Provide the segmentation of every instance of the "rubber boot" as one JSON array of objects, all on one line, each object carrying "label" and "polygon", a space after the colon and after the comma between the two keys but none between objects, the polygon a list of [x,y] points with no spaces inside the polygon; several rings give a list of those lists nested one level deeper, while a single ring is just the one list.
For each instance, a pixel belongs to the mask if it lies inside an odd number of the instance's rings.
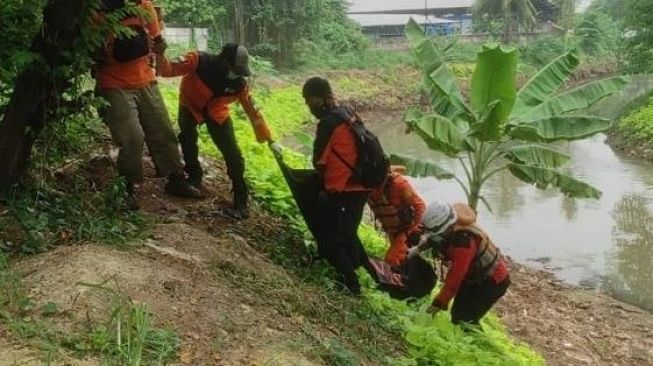
[{"label": "rubber boot", "polygon": [[232,208],[227,210],[227,214],[234,218],[238,220],[245,219],[249,217],[248,201],[248,188],[244,180],[240,180],[233,183],[233,199]]},{"label": "rubber boot", "polygon": [[189,184],[185,178],[182,174],[174,173],[176,174],[170,174],[167,184],[165,186],[165,193],[174,196],[185,198],[201,199],[205,197],[198,189]]},{"label": "rubber boot", "polygon": [[188,176],[187,181],[189,184],[199,190],[201,190],[203,177],[203,172],[202,168],[198,166],[196,167],[186,166],[184,169]]}]

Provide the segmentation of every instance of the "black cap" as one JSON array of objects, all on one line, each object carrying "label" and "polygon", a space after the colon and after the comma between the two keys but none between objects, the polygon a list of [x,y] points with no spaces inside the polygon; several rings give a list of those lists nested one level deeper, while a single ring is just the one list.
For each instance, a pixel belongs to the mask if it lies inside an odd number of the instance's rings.
[{"label": "black cap", "polygon": [[304,98],[313,97],[319,97],[325,99],[333,96],[332,90],[330,84],[326,79],[318,77],[311,77],[304,83],[302,94]]},{"label": "black cap", "polygon": [[247,50],[244,46],[233,43],[228,43],[223,47],[222,52],[225,56],[228,63],[234,73],[240,76],[250,76],[252,73],[249,67],[249,54]]}]

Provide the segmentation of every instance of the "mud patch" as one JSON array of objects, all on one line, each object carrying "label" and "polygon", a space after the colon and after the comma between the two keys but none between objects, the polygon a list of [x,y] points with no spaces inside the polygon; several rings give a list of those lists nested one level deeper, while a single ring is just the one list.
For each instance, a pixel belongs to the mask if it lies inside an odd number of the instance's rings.
[{"label": "mud patch", "polygon": [[549,365],[653,365],[653,318],[650,313],[617,301],[605,295],[568,286],[555,279],[553,275],[513,264],[512,283],[507,295],[499,302],[497,309],[508,330],[514,337],[531,345],[543,354]]}]

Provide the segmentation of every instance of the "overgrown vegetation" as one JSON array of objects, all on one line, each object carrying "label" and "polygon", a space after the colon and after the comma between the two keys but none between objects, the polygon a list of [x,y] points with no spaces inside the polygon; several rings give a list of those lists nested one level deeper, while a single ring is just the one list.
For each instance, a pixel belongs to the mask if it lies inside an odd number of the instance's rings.
[{"label": "overgrown vegetation", "polygon": [[626,137],[633,140],[645,141],[649,143],[652,148],[653,146],[653,99],[649,99],[647,104],[629,115],[621,119],[619,123],[619,127]]},{"label": "overgrown vegetation", "polygon": [[431,176],[441,179],[456,179],[467,197],[469,205],[475,210],[479,202],[483,202],[491,210],[481,192],[484,184],[497,173],[506,170],[519,179],[542,189],[556,187],[567,196],[586,198],[600,198],[600,191],[565,174],[559,168],[569,161],[569,157],[544,144],[556,141],[571,141],[585,138],[610,128],[610,121],[597,115],[588,115],[586,110],[601,99],[619,91],[629,80],[621,76],[592,82],[564,92],[560,90],[579,63],[577,56],[570,52],[564,53],[545,66],[517,92],[516,85],[518,56],[516,49],[492,44],[485,45],[479,52],[468,99],[463,98],[453,73],[437,47],[425,36],[420,26],[411,20],[406,28],[423,75],[424,85],[430,100],[430,109],[425,112],[415,109],[408,111],[406,118],[408,128],[419,136],[430,149],[441,152],[459,161],[465,172],[465,177],[457,177],[438,166],[435,162],[416,159],[406,156],[393,156],[397,161],[406,165],[408,174],[415,176]]},{"label": "overgrown vegetation", "polygon": [[[443,313],[432,319],[424,314],[430,300],[426,298],[411,304],[390,299],[387,295],[373,290],[373,280],[361,272],[367,287],[363,303],[351,309],[357,317],[362,317],[372,324],[402,333],[406,339],[409,350],[407,356],[397,359],[386,359],[384,363],[404,365],[456,365],[461,360],[482,360],[491,365],[534,365],[543,364],[541,357],[527,347],[516,343],[508,338],[495,316],[491,315],[484,323],[487,332],[483,334],[466,334],[451,324],[448,313]],[[306,249],[313,250],[313,245],[301,219],[292,197],[271,153],[265,145],[256,143],[250,126],[241,110],[237,110],[234,117],[239,144],[245,157],[247,169],[247,177],[259,202],[268,210],[293,222],[293,230],[288,231],[288,239],[281,245],[262,247],[275,261],[290,270],[298,272],[301,277],[327,288],[333,288],[329,267],[319,262],[308,267],[305,259]],[[306,129],[312,118],[304,104],[299,87],[288,86],[259,92],[257,100],[276,137],[281,138],[299,130]],[[369,252],[379,257],[386,249],[385,239],[370,226],[362,226],[361,236]],[[306,157],[286,149],[284,159],[294,167],[306,167],[310,163]],[[203,140],[201,150],[215,156],[217,151],[206,135],[202,132]],[[168,90],[165,97],[169,108],[173,109],[177,102],[174,93]],[[348,353],[339,352],[338,364],[348,365]],[[291,244],[299,242],[300,248]]]}]

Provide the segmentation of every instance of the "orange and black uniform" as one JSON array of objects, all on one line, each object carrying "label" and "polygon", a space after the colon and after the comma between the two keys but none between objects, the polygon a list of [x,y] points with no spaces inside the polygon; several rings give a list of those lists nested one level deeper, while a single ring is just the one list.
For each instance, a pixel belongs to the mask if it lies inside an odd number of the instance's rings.
[{"label": "orange and black uniform", "polygon": [[353,132],[347,123],[352,117],[344,108],[337,107],[325,111],[317,126],[317,130],[313,151],[313,164],[321,174],[324,191],[321,195],[319,203],[324,211],[322,227],[323,235],[318,235],[323,240],[317,244],[319,252],[341,275],[344,285],[353,293],[360,293],[360,287],[355,271],[358,267],[363,266],[372,274],[368,258],[358,234],[358,230],[362,217],[364,206],[367,200],[368,190],[361,185],[357,183],[352,171],[347,165],[355,166],[357,158],[357,150]]},{"label": "orange and black uniform", "polygon": [[411,235],[419,235],[421,223],[426,206],[423,200],[414,190],[408,181],[400,173],[392,172],[381,186],[372,190],[368,202],[375,216],[390,239],[390,246],[385,257],[385,261],[392,266],[397,266],[404,262],[408,253],[408,240]]},{"label": "orange and black uniform", "polygon": [[216,55],[199,52],[190,52],[178,60],[170,61],[162,57],[157,60],[157,70],[159,75],[166,77],[183,76],[180,89],[178,122],[180,127],[178,138],[181,144],[185,163],[185,169],[191,178],[201,178],[203,173],[198,160],[198,138],[197,125],[204,122],[213,141],[223,155],[227,166],[228,174],[233,183],[235,196],[247,191],[244,179],[244,160],[237,144],[232,121],[230,117],[229,105],[237,101],[242,105],[252,124],[258,142],[271,141],[271,135],[266,122],[261,113],[257,110],[253,101],[245,78],[239,77],[231,79],[227,77],[229,70],[225,54]]},{"label": "orange and black uniform", "polygon": [[[93,74],[97,82],[96,93],[107,101],[108,105],[100,110],[100,114],[110,130],[114,141],[119,148],[118,161],[118,170],[121,176],[125,176],[129,187],[143,179],[142,158],[144,142],[146,143],[156,166],[159,175],[176,177],[176,181],[183,181],[183,166],[179,155],[178,146],[163,99],[156,83],[155,71],[151,64],[151,54],[150,43],[161,38],[161,31],[154,6],[150,0],[143,0],[136,3],[150,16],[146,19],[130,15],[121,20],[121,24],[135,31],[135,37],[118,38],[111,34],[107,36],[107,41],[103,49]],[[107,12],[115,10],[126,5],[118,3],[116,8],[109,8],[97,15],[96,23],[102,23]]]},{"label": "orange and black uniform", "polygon": [[443,287],[435,298],[433,304],[442,309],[447,309],[451,299],[455,297],[451,313],[453,323],[478,324],[480,320],[506,291],[510,283],[510,277],[507,263],[497,248],[493,259],[484,269],[480,264],[480,257],[483,250],[482,241],[485,239],[478,234],[481,230],[475,226],[458,226],[450,233],[445,236],[439,252],[442,259],[450,264]]}]

